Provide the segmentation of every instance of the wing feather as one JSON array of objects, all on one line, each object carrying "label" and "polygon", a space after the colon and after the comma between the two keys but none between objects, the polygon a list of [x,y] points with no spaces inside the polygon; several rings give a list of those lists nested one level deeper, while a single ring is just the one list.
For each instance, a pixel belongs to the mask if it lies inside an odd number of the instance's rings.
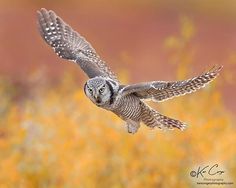
[{"label": "wing feather", "polygon": [[42,37],[54,50],[56,54],[60,57],[64,59],[70,60],[79,64],[86,74],[91,78],[98,76],[103,76],[111,78],[113,80],[118,81],[116,76],[110,69],[103,60],[101,60],[99,56],[89,42],[86,41],[85,38],[75,31],[58,16],[51,10],[47,10],[43,8],[38,12],[38,26],[40,33]]},{"label": "wing feather", "polygon": [[203,87],[210,82],[219,75],[219,73],[222,68],[222,66],[216,66],[212,68],[212,69],[205,73],[201,75],[187,80],[179,81],[165,82],[167,81],[157,81],[142,83],[135,84],[126,86],[121,89],[120,92],[122,96],[130,94],[133,94],[137,96],[141,99],[150,99],[154,101],[160,102],[177,96],[185,95],[185,94],[194,92],[199,89]]}]

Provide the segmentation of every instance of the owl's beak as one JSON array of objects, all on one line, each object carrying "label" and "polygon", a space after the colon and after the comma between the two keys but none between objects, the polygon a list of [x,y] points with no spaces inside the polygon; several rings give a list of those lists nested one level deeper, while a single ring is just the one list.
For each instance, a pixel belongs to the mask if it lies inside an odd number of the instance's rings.
[{"label": "owl's beak", "polygon": [[101,103],[101,98],[99,96],[95,96],[96,103],[99,103],[97,104]]}]

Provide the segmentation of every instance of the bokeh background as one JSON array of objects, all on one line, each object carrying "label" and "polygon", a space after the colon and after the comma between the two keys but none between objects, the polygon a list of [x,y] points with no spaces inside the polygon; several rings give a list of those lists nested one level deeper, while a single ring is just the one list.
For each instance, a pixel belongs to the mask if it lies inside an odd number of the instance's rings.
[{"label": "bokeh background", "polygon": [[[177,0],[153,0],[149,1],[133,0],[106,1],[76,0],[30,0],[0,0],[0,153],[0,187],[81,187],[86,188],[101,187],[128,188],[145,187],[200,187],[189,174],[196,166],[218,163],[221,170],[225,169],[224,181],[236,182],[236,137],[235,122],[236,102],[235,97],[236,87],[235,83],[236,63],[236,1],[212,0]],[[151,80],[172,80],[189,78],[205,71],[215,64],[225,65],[221,75],[207,87],[196,93],[158,104],[150,103],[150,105],[167,115],[187,122],[189,126],[185,132],[176,131],[164,132],[156,129],[151,131],[143,125],[136,135],[126,133],[124,122],[111,113],[96,107],[85,96],[82,89],[87,78],[77,65],[65,61],[57,57],[41,38],[37,30],[36,11],[42,7],[53,10],[88,40],[124,83],[132,83]]]}]

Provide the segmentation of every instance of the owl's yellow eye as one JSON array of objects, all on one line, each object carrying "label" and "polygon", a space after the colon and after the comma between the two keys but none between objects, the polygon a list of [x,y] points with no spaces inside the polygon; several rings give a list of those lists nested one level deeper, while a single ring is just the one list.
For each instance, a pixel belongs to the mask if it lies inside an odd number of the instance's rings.
[{"label": "owl's yellow eye", "polygon": [[88,88],[89,93],[92,94],[93,92],[94,91],[90,88]]},{"label": "owl's yellow eye", "polygon": [[103,93],[105,90],[105,84],[103,87],[99,89],[99,93]]}]

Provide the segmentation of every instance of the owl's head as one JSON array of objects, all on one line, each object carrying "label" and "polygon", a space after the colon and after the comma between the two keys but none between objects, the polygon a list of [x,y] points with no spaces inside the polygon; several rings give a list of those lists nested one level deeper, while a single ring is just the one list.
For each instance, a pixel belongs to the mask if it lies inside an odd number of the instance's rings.
[{"label": "owl's head", "polygon": [[85,83],[84,87],[84,91],[87,97],[94,103],[99,106],[101,106],[109,102],[110,101],[113,94],[113,90],[112,86],[108,81],[101,77],[97,77],[90,79]]}]

